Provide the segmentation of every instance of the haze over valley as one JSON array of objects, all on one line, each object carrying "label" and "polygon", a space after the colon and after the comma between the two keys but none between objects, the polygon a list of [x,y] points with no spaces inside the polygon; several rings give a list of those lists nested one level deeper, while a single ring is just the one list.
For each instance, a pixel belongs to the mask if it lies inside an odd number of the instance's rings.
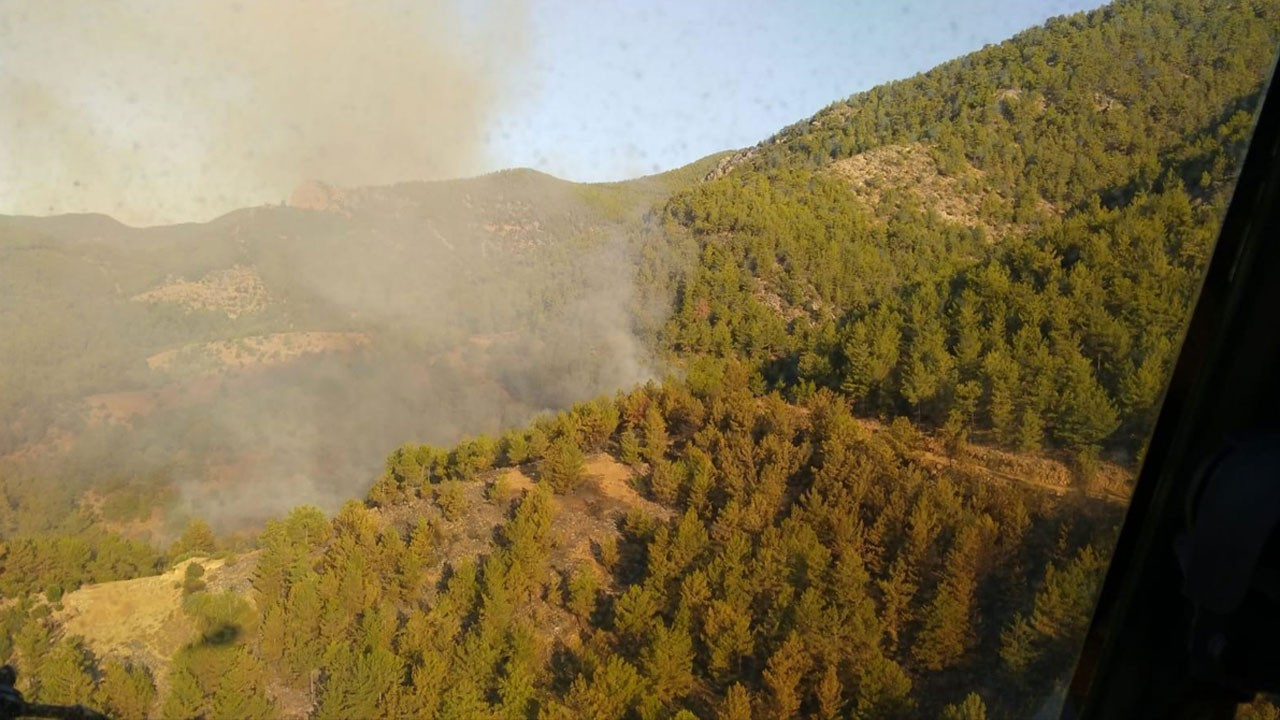
[{"label": "haze over valley", "polygon": [[[96,507],[117,508],[165,492],[181,515],[199,515],[225,529],[259,522],[303,503],[331,509],[367,490],[388,451],[409,440],[448,445],[464,437],[524,424],[534,415],[653,378],[656,364],[639,335],[638,317],[659,321],[664,309],[656,299],[646,311],[633,288],[633,235],[640,209],[673,180],[660,178],[611,187],[578,186],[531,171],[511,171],[469,180],[344,190],[313,183],[300,186],[289,206],[243,209],[206,224],[131,229],[101,215],[4,219],[5,296],[15,299],[4,314],[4,426],[0,430],[0,455],[7,470],[37,483],[51,475],[68,478],[49,491],[66,503],[89,491]],[[9,507],[0,511],[10,531],[47,530]],[[150,517],[141,509],[107,520],[127,523]]]}]

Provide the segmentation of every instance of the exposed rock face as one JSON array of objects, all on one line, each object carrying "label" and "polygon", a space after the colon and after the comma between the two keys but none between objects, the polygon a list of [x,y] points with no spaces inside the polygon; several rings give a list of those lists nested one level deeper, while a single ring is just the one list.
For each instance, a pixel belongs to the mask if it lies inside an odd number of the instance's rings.
[{"label": "exposed rock face", "polygon": [[316,180],[309,180],[300,184],[292,193],[288,202],[288,206],[300,209],[331,212],[340,212],[344,210],[344,202],[347,198],[347,191],[343,188],[332,186]]},{"label": "exposed rock face", "polygon": [[704,181],[712,181],[725,176],[742,163],[754,156],[759,152],[759,146],[752,147],[740,150],[728,157],[721,159],[713,169],[704,177]]}]

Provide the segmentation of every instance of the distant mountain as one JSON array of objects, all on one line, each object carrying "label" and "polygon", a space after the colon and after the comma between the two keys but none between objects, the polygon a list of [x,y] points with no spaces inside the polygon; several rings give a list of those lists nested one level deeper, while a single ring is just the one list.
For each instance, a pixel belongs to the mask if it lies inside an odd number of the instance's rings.
[{"label": "distant mountain", "polygon": [[629,240],[643,213],[676,187],[705,173],[713,158],[688,168],[624,183],[579,185],[524,169],[464,180],[346,189],[304,183],[288,205],[239,210],[207,223],[135,229],[97,215],[0,218],[0,473],[12,502],[0,504],[0,535],[76,526],[84,517],[139,524],[161,534],[137,499],[165,492],[178,516],[192,511],[227,523],[256,522],[302,502],[335,503],[364,491],[384,453],[410,438],[445,442],[527,421],[532,414],[646,379],[656,371],[630,320],[633,284]]}]

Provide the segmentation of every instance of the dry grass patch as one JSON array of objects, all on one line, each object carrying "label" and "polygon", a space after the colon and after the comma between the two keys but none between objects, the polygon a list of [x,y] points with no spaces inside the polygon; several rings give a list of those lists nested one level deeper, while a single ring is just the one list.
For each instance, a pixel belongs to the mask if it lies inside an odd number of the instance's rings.
[{"label": "dry grass patch", "polygon": [[617,502],[627,509],[639,508],[664,521],[670,518],[671,512],[664,506],[644,498],[636,491],[634,484],[636,474],[632,469],[605,453],[597,453],[586,458],[583,467],[585,475],[596,484],[600,494]]},{"label": "dry grass patch", "polygon": [[232,319],[262,311],[266,306],[269,298],[263,280],[250,268],[236,265],[229,269],[211,271],[195,282],[181,278],[172,279],[163,285],[133,297],[135,302],[176,304],[189,311],[202,310],[222,312]]},{"label": "dry grass patch", "polygon": [[891,190],[915,197],[922,205],[934,211],[946,221],[970,227],[980,227],[991,236],[997,230],[982,218],[981,205],[990,195],[993,201],[1003,202],[990,189],[977,192],[971,190],[982,173],[967,165],[961,173],[943,175],[926,145],[919,143],[888,145],[836,161],[831,166],[832,171],[849,182],[855,191],[873,208],[877,207]]},{"label": "dry grass patch", "polygon": [[181,587],[186,566],[197,561],[206,569],[205,579],[210,591],[234,590],[246,594],[253,567],[253,556],[243,556],[229,567],[224,559],[192,558],[181,562],[162,575],[85,586],[62,597],[62,608],[53,615],[66,634],[82,636],[94,654],[128,659],[145,664],[151,672],[162,696],[167,687],[167,676],[171,657],[196,637],[196,624],[182,609],[183,591]]},{"label": "dry grass patch", "polygon": [[313,331],[309,332],[289,332],[247,337],[233,340],[197,343],[157,353],[147,358],[148,368],[169,372],[200,371],[215,372],[269,367],[287,364],[308,355],[332,352],[347,352],[369,344],[372,340],[368,334],[351,332],[342,333]]},{"label": "dry grass patch", "polygon": [[[962,452],[954,455],[948,452],[940,438],[924,435],[920,445],[908,453],[912,461],[928,468],[951,468],[985,481],[1033,487],[1060,496],[1080,489],[1089,497],[1127,504],[1134,480],[1133,474],[1119,465],[1099,461],[1096,475],[1085,487],[1081,487],[1077,475],[1067,463],[1057,458],[1005,450],[972,442],[966,444]],[[870,434],[888,432],[888,427],[877,420],[858,418],[857,423]]]}]

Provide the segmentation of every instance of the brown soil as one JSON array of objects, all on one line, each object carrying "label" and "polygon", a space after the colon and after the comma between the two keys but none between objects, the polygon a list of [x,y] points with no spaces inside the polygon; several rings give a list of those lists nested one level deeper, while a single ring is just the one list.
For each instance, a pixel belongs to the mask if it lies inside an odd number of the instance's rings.
[{"label": "brown soil", "polygon": [[519,333],[512,331],[499,333],[481,334],[472,335],[467,338],[467,342],[474,346],[481,348],[488,348],[496,343],[501,344],[509,344],[519,339]]},{"label": "brown soil", "polygon": [[90,425],[117,424],[124,423],[136,416],[146,415],[155,409],[158,403],[159,393],[152,391],[134,391],[129,392],[103,393],[84,397],[84,401],[88,408],[86,419]]},{"label": "brown soil", "polygon": [[[669,519],[671,511],[640,496],[633,486],[634,472],[607,454],[590,455],[584,462],[585,483],[575,492],[552,497],[556,538],[552,553],[552,566],[564,574],[583,565],[593,566],[602,578],[610,577],[596,556],[598,544],[610,537],[619,538],[619,523],[632,509],[639,508],[661,520]],[[432,519],[446,532],[440,547],[441,564],[435,571],[435,580],[443,571],[445,563],[490,552],[497,528],[508,519],[512,501],[538,484],[533,466],[498,469],[481,481],[463,483],[460,488],[466,498],[466,509],[455,521],[444,521],[434,503],[422,500],[383,508],[378,511],[384,522],[406,530],[422,518]],[[494,500],[489,497],[500,483],[506,493],[506,498]]]},{"label": "brown soil", "polygon": [[11,452],[0,456],[0,466],[11,464],[20,464],[36,460],[40,458],[55,455],[69,451],[75,443],[76,434],[56,426],[48,428],[44,436],[39,441],[22,446]]},{"label": "brown soil", "polygon": [[664,521],[670,516],[670,511],[661,505],[641,497],[634,485],[636,474],[632,469],[605,453],[598,453],[585,458],[584,471],[589,480],[593,480],[600,494],[629,508],[637,507]]},{"label": "brown soil", "polygon": [[532,491],[535,485],[534,480],[527,475],[518,467],[514,467],[502,471],[501,476],[503,480],[513,491],[520,492]]}]

